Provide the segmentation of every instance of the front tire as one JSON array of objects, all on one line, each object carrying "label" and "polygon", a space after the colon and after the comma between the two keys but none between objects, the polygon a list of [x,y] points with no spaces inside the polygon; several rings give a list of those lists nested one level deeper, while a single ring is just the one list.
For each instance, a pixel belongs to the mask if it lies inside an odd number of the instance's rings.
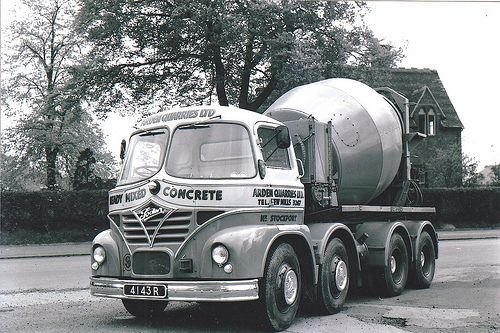
[{"label": "front tire", "polygon": [[383,294],[390,297],[400,295],[405,288],[408,276],[409,266],[408,254],[405,242],[400,234],[395,233],[391,237],[389,245],[388,257],[384,267],[379,274],[378,278],[379,280],[379,284],[382,288]]},{"label": "front tire", "polygon": [[166,307],[168,303],[167,301],[154,301],[144,300],[126,299],[122,299],[122,302],[126,310],[132,315],[139,318],[151,318],[157,316],[162,313]]},{"label": "front tire", "polygon": [[349,276],[350,272],[347,251],[343,242],[337,238],[333,238],[328,244],[325,253],[324,263],[321,266],[319,275],[318,292],[318,306],[321,313],[330,314],[339,312],[342,308],[345,302],[349,288]]},{"label": "front tire", "polygon": [[260,296],[261,308],[264,312],[264,324],[270,329],[276,331],[281,331],[287,328],[292,324],[297,312],[301,295],[301,278],[300,265],[296,254],[292,246],[286,243],[282,243],[274,249],[267,259],[263,280],[261,282],[261,294]]}]

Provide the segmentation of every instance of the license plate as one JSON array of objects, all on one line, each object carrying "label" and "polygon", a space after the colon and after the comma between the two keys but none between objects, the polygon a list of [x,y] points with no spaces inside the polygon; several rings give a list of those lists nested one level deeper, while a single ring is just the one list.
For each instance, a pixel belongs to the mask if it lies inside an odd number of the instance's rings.
[{"label": "license plate", "polygon": [[165,298],[167,293],[166,285],[147,285],[125,284],[124,287],[124,295],[135,297],[163,298]]}]

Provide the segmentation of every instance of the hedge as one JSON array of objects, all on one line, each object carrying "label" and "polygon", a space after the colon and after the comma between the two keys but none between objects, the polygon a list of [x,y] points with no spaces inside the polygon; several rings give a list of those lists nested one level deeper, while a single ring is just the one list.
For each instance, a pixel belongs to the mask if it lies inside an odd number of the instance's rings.
[{"label": "hedge", "polygon": [[[1,231],[30,230],[41,232],[48,232],[62,230],[77,230],[95,234],[110,227],[106,217],[108,210],[108,195],[106,190],[88,190],[84,191],[2,192],[0,216],[1,222]],[[452,224],[458,227],[485,226],[498,226],[500,222],[500,187],[489,187],[487,188],[460,188],[450,189],[446,188],[424,189],[424,205],[436,207],[437,213],[433,221],[438,227],[446,223]]]},{"label": "hedge", "polygon": [[21,229],[30,230],[41,232],[47,232],[64,229],[67,230],[81,230],[93,233],[109,228],[109,223],[106,216],[108,212],[108,191],[104,190],[84,190],[80,191],[53,191],[31,192],[11,192],[7,191],[1,193],[1,206],[0,215],[2,231],[12,231]]},{"label": "hedge", "polygon": [[496,227],[500,226],[500,187],[483,187],[479,188],[435,188],[423,189],[424,205],[436,207],[436,215],[433,220],[434,224],[439,227],[445,224],[451,224],[457,227]]}]

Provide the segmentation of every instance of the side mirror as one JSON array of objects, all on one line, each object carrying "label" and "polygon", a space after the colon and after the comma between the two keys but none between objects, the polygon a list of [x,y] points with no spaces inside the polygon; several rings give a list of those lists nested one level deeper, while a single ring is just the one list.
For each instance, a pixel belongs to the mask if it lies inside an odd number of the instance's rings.
[{"label": "side mirror", "polygon": [[276,143],[278,148],[283,149],[290,147],[291,142],[288,128],[282,125],[275,128],[275,137]]},{"label": "side mirror", "polygon": [[121,141],[120,152],[120,158],[122,161],[125,157],[126,149],[126,141],[124,140]]}]

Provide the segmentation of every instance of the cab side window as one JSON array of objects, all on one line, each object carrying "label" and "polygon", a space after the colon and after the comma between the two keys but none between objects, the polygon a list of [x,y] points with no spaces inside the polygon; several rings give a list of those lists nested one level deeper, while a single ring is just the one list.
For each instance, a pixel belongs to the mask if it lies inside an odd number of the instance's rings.
[{"label": "cab side window", "polygon": [[289,158],[288,149],[277,149],[275,138],[275,133],[273,128],[260,127],[257,132],[260,141],[260,145],[262,149],[263,156],[267,166],[272,168],[291,169],[290,159]]}]

